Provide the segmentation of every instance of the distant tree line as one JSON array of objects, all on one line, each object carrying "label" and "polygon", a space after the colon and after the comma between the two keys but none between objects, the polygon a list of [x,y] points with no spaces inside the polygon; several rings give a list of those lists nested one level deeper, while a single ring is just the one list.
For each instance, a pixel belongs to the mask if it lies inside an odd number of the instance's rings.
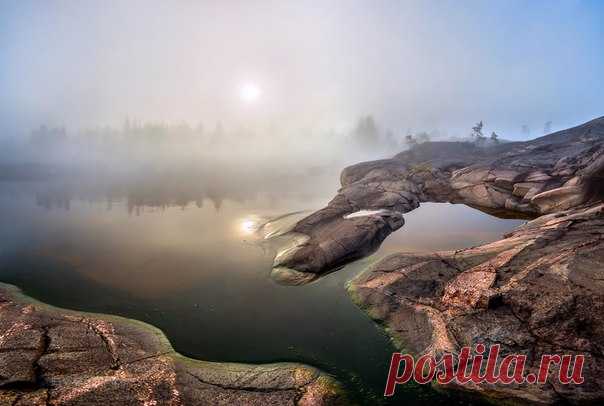
[{"label": "distant tree line", "polygon": [[369,115],[360,118],[351,133],[351,137],[355,142],[360,147],[368,150],[385,147],[390,149],[395,148],[399,148],[405,145],[409,147],[421,143],[429,142],[433,138],[440,134],[435,130],[430,133],[423,131],[418,132],[414,134],[408,130],[405,136],[398,136],[391,130],[387,129],[382,133],[373,116]]},{"label": "distant tree line", "polygon": [[[333,146],[341,146],[343,140],[348,140],[347,145],[376,156],[390,154],[404,148],[444,138],[438,131],[396,131],[381,127],[372,115],[366,115],[359,118],[350,131],[316,131],[289,133],[270,128],[264,129],[240,127],[226,129],[220,121],[208,129],[201,123],[193,127],[186,123],[168,124],[157,122],[142,122],[126,118],[120,128],[105,126],[70,132],[64,127],[52,127],[43,125],[30,132],[29,138],[29,150],[50,156],[54,150],[58,153],[69,152],[74,158],[81,152],[124,160],[143,159],[147,157],[189,154],[192,158],[205,150],[211,154],[218,149],[227,152],[234,150],[246,151],[278,145],[282,148],[295,148],[299,145],[312,145],[313,141],[324,145],[328,142]],[[501,143],[501,136],[495,131],[486,132],[483,120],[471,127],[470,138],[475,144],[483,146]],[[552,121],[547,121],[544,125],[544,133],[551,133]],[[530,135],[529,125],[524,125],[520,128],[525,135]]]}]

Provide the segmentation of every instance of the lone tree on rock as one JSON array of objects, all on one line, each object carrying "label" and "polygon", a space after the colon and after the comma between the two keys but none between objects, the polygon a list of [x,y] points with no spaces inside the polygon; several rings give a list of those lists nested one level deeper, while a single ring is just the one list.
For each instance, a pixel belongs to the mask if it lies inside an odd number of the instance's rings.
[{"label": "lone tree on rock", "polygon": [[499,135],[494,132],[492,132],[490,136],[490,138],[493,143],[498,144],[499,142]]},{"label": "lone tree on rock", "polygon": [[477,123],[473,128],[472,126],[472,131],[471,136],[476,140],[474,141],[478,144],[482,144],[486,138],[483,134],[482,130],[483,128],[483,122],[481,119],[481,121]]}]

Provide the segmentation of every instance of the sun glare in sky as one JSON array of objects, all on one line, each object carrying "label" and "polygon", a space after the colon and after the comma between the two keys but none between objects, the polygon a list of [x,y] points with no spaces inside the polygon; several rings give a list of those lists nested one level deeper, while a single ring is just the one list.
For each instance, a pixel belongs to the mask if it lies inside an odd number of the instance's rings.
[{"label": "sun glare in sky", "polygon": [[241,100],[245,102],[250,103],[256,102],[259,98],[261,94],[261,90],[256,84],[252,83],[246,83],[241,87],[240,92],[240,96]]}]

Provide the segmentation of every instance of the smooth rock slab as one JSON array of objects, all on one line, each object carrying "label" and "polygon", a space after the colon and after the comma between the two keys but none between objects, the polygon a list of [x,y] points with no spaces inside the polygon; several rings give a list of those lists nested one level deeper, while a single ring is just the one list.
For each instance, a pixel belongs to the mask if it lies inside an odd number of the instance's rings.
[{"label": "smooth rock slab", "polygon": [[54,308],[25,297],[15,287],[0,284],[0,405],[235,405],[333,405],[346,403],[342,390],[333,378],[312,367],[291,363],[256,365],[205,362],[189,359],[175,352],[161,331],[143,323],[118,317],[82,313]]}]

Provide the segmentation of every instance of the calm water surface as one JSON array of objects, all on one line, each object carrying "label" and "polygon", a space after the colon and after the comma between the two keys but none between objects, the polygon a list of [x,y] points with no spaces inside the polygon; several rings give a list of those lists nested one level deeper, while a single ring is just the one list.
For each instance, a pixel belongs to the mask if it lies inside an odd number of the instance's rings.
[{"label": "calm water surface", "polygon": [[[323,189],[314,193],[259,193],[245,197],[206,195],[193,199],[176,196],[167,199],[162,186],[147,185],[146,196],[158,194],[158,198],[135,199],[117,194],[80,197],[44,183],[22,183],[0,182],[0,280],[16,285],[35,298],[58,306],[81,310],[116,314],[145,321],[163,329],[177,351],[192,357],[206,360],[248,362],[299,361],[317,366],[333,374],[347,385],[358,402],[366,404],[386,403],[382,396],[390,355],[394,350],[388,338],[350,300],[345,291],[345,283],[372,262],[388,253],[398,251],[423,251],[461,248],[497,239],[520,222],[494,218],[464,206],[441,204],[424,204],[420,209],[405,215],[406,225],[387,240],[378,253],[306,286],[294,287],[277,285],[269,277],[274,251],[272,246],[261,243],[250,231],[249,225],[260,219],[298,210],[311,210],[323,206],[332,195]],[[428,388],[408,385],[387,402],[447,404],[452,401],[466,404],[470,400],[440,395]]]}]

